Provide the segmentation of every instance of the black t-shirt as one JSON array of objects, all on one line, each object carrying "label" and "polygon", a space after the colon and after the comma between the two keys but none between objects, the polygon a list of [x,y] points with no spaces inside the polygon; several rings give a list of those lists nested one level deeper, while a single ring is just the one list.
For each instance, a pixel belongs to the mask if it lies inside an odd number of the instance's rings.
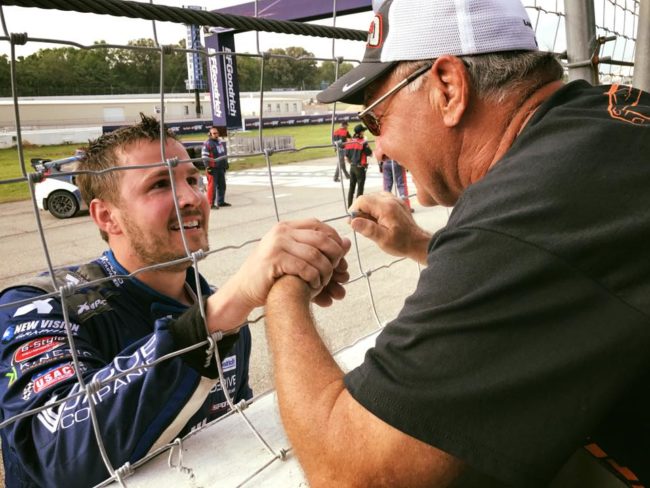
[{"label": "black t-shirt", "polygon": [[480,181],[464,191],[447,225],[431,239],[428,261],[416,289],[397,318],[386,327],[360,367],[346,375],[347,389],[365,408],[397,429],[460,458],[477,470],[509,484],[528,487],[545,485],[575,450],[586,444],[607,455],[645,483],[650,483],[650,95],[625,87],[593,86],[576,81],[562,88],[541,106],[501,161]]}]

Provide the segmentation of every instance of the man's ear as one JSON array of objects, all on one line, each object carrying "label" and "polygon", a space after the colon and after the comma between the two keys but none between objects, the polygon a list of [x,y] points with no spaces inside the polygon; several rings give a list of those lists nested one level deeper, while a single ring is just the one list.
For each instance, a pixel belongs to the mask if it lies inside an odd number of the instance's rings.
[{"label": "man's ear", "polygon": [[437,58],[431,69],[431,78],[434,88],[434,102],[436,106],[436,110],[441,113],[444,124],[448,127],[453,127],[459,124],[468,106],[470,94],[470,82],[469,75],[463,63],[458,57],[447,55]]},{"label": "man's ear", "polygon": [[96,198],[90,202],[89,209],[90,215],[95,222],[99,229],[103,231],[110,236],[111,235],[122,234],[122,230],[116,217],[117,212],[115,206],[104,200]]}]

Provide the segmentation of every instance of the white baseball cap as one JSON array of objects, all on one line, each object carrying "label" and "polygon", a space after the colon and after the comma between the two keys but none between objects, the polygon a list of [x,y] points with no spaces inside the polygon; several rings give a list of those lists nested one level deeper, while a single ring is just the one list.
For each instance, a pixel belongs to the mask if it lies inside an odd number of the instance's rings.
[{"label": "white baseball cap", "polygon": [[534,30],[521,0],[384,0],[370,24],[367,45],[362,63],[347,73],[316,97],[319,101],[325,103],[337,101],[359,104],[363,103],[364,90],[370,83],[389,71],[400,61],[428,60],[444,55],[470,55],[506,51],[538,51]]}]

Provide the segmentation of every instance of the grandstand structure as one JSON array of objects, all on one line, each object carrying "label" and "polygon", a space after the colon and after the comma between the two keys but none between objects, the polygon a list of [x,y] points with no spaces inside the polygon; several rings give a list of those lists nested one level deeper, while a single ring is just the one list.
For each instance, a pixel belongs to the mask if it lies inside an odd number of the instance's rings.
[{"label": "grandstand structure", "polygon": [[[292,487],[305,486],[305,480],[281,426],[273,391],[257,395],[252,401],[236,405],[230,400],[231,411],[225,416],[186,437],[164,446],[132,464],[114,465],[105,455],[103,461],[110,476],[100,486],[228,486],[273,486]],[[541,48],[554,52],[562,59],[569,79],[627,82],[646,90],[650,89],[650,2],[635,0],[579,0],[555,1],[531,0],[525,2]],[[253,16],[247,16],[117,0],[58,2],[50,0],[7,0],[2,4],[33,8],[69,10],[110,15],[109,21],[119,25],[120,17],[140,18],[154,21],[152,35],[155,40],[155,22],[163,21],[202,26],[230,33],[246,30],[315,36],[334,44],[340,39],[365,41],[365,30],[339,29],[334,24],[342,0],[333,0],[324,11],[299,17],[301,21],[261,17],[258,2],[253,2]],[[353,235],[352,261],[355,272],[348,285],[364,283],[354,291],[363,294],[362,300],[367,309],[362,316],[372,322],[364,330],[366,334],[342,349],[338,356],[344,367],[349,368],[359,363],[366,349],[372,346],[377,331],[392,317],[377,314],[376,301],[377,280],[398,280],[393,271],[402,263],[385,256],[383,262],[370,265],[359,252],[358,243]],[[237,56],[256,56],[263,60],[261,70],[264,77],[264,61],[274,55],[265,52],[239,53],[232,43],[220,41],[205,48],[183,50],[188,53],[207,57],[216,73],[212,81],[209,114],[216,125],[230,126],[241,114],[231,114],[230,122],[226,112],[238,103],[241,112],[243,105],[237,90],[228,85]],[[33,199],[33,187],[42,175],[33,172],[25,162],[22,133],[28,105],[20,100],[20,88],[15,83],[15,46],[31,41],[28,33],[13,33],[3,19],[0,41],[10,44],[13,94],[11,101],[13,128],[16,133],[18,177],[2,180],[0,184],[22,182],[30,187]],[[246,249],[257,241],[253,239],[234,244],[216,243],[214,250],[202,254],[188,253],[186,258],[199,272],[206,263],[233,249]],[[53,270],[59,265],[52,261],[40,215],[34,203],[35,226],[39,229],[45,261],[58,292],[51,295],[64,299],[72,289],[55,281]],[[263,151],[267,166],[269,194],[275,220],[282,219],[283,208],[273,184],[275,152]],[[335,213],[315,215],[322,220],[332,222],[346,220],[345,181],[341,180],[341,208]],[[263,138],[264,126],[261,122],[268,113],[269,95],[261,90],[258,97],[259,137]],[[87,384],[79,377],[81,388],[78,395],[89,399],[103,384]],[[331,27],[311,24],[304,21],[326,14],[335,19]],[[173,97],[161,91],[157,96],[159,108],[168,106]],[[370,9],[372,1],[347,2],[356,9]],[[329,115],[332,130],[336,122],[337,108],[334,104]],[[101,428],[92,417],[98,433],[96,440],[103,452]],[[251,222],[249,227],[260,235],[264,232],[257,222]],[[162,61],[171,48],[157,45]],[[55,408],[60,401],[29,413],[37,416],[42,410]],[[164,123],[171,112],[163,108],[158,115]],[[332,146],[328,133],[319,147]],[[250,322],[263,324],[263,315],[252,317]],[[5,427],[17,419],[2,420],[0,427]],[[343,58],[333,56],[321,59],[342,62]],[[161,165],[171,166],[161,153]],[[69,43],[80,49],[98,48]],[[136,273],[121,278],[131,279]],[[418,278],[413,272],[412,283]],[[206,347],[205,342],[194,347]],[[298,152],[307,148],[290,149]],[[61,40],[50,40],[59,45]]]}]

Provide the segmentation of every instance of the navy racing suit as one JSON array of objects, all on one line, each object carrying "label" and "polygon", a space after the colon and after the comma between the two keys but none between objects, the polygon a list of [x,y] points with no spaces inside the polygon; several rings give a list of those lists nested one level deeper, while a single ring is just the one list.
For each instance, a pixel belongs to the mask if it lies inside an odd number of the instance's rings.
[{"label": "navy racing suit", "polygon": [[[0,295],[0,304],[33,298],[32,302],[20,306],[0,309],[0,360],[3,372],[0,382],[0,407],[3,421],[27,410],[70,397],[67,401],[9,424],[1,432],[7,487],[48,486],[93,486],[108,477],[93,430],[88,401],[85,395],[69,397],[80,390],[65,329],[61,298],[37,298],[54,290],[48,275],[29,283],[6,289]],[[198,305],[188,307],[155,291],[137,279],[122,279],[128,272],[121,267],[110,251],[85,266],[57,270],[58,283],[77,284],[113,275],[99,285],[80,289],[64,298],[84,382],[108,379],[128,369],[151,363],[162,356],[205,340],[207,336]],[[126,462],[132,463],[158,448],[225,413],[229,408],[218,379],[218,370],[213,357],[207,365],[208,347],[203,346],[149,368],[140,368],[102,386],[93,396],[99,426],[108,457],[116,470]],[[253,396],[247,382],[251,341],[249,328],[245,326],[217,343],[227,388],[235,402]],[[187,270],[186,290],[196,294],[194,269]],[[200,276],[201,289],[204,297],[213,293],[206,281]]]}]

